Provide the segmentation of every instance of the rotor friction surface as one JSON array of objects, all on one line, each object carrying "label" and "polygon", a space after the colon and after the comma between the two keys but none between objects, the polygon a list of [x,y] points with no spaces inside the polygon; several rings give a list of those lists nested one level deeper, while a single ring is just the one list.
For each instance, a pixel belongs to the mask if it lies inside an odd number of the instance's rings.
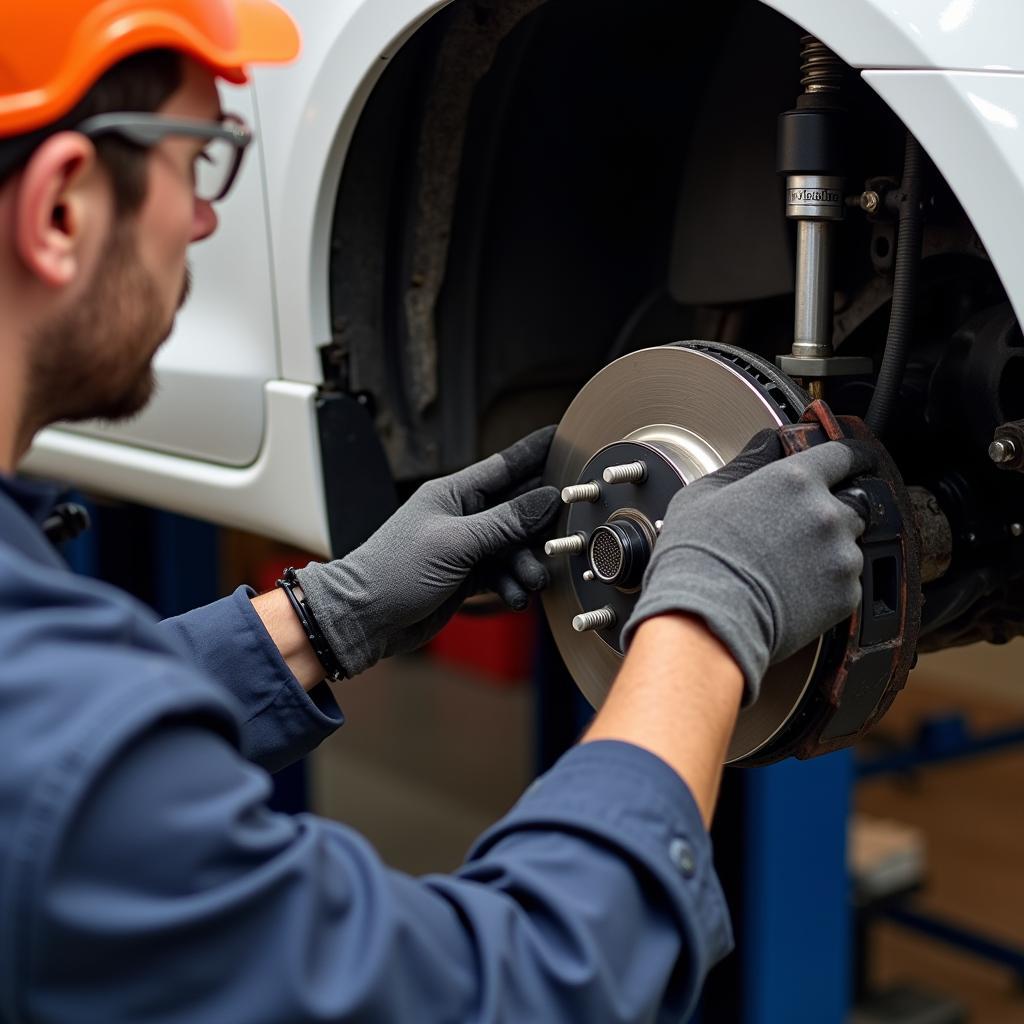
[{"label": "rotor friction surface", "polygon": [[[560,488],[578,482],[578,476],[597,450],[627,437],[638,441],[671,433],[693,440],[688,446],[693,461],[703,467],[703,473],[685,471],[687,483],[735,458],[756,431],[781,425],[784,417],[756,385],[734,367],[704,352],[677,346],[663,346],[625,355],[600,371],[578,393],[558,425],[545,472],[545,482]],[[595,634],[575,632],[571,620],[581,610],[569,578],[569,560],[563,557],[550,558],[551,583],[544,595],[545,611],[562,658],[587,700],[597,708],[603,701],[623,659]],[[757,705],[742,712],[726,760],[739,760],[763,747],[780,730],[803,694],[817,655],[817,643],[767,673]],[[566,531],[567,507],[558,521],[558,536]]]}]

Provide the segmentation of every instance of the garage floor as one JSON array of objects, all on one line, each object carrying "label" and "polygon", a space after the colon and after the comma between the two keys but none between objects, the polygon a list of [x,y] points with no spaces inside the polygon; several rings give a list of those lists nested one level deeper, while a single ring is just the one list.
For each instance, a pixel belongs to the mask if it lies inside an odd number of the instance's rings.
[{"label": "garage floor", "polygon": [[[365,833],[392,865],[418,874],[456,866],[473,838],[515,801],[531,775],[532,695],[527,683],[501,686],[415,656],[384,664],[337,689],[349,723],[321,749],[315,760],[315,804],[321,812],[345,821]],[[858,810],[922,827],[927,837],[930,882],[921,904],[1024,947],[1024,757],[1024,750],[930,769],[911,779],[872,781],[861,786],[856,799]],[[971,649],[925,658],[883,726],[893,736],[910,731],[921,714],[962,708],[981,729],[1024,720],[1024,643],[1008,647]],[[1007,973],[892,926],[880,926],[874,960],[878,982],[907,981],[954,996],[970,1008],[972,1024],[1024,1023],[1024,993],[1015,989]]]},{"label": "garage floor", "polygon": [[[924,831],[928,845],[929,883],[919,905],[1024,949],[1024,750],[1016,750],[927,769],[908,779],[870,781],[858,787],[857,808],[874,815],[916,825]],[[960,709],[979,730],[1024,724],[1024,645],[1019,641],[1007,648],[980,647],[925,658],[882,725],[887,734],[907,734],[919,716]],[[928,989],[954,996],[971,1010],[970,1020],[979,1024],[1020,1024],[1024,1019],[1024,994],[1006,971],[890,924],[878,928],[874,978],[882,983],[911,980]]]}]

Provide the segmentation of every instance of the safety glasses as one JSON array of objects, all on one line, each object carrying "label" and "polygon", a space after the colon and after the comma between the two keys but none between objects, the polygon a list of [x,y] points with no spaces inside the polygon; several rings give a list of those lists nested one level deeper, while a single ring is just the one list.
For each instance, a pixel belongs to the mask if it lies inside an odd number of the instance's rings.
[{"label": "safety glasses", "polygon": [[115,135],[143,148],[155,146],[167,136],[184,136],[209,140],[194,162],[195,194],[199,200],[215,202],[224,198],[236,179],[246,148],[252,140],[252,132],[241,118],[228,113],[219,122],[180,118],[156,114],[116,112],[97,115],[87,119],[71,129],[92,138],[107,135]]}]

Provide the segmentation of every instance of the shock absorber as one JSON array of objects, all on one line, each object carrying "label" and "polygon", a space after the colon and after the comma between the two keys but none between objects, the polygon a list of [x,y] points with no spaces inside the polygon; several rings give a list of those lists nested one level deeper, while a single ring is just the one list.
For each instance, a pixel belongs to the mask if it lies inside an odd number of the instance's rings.
[{"label": "shock absorber", "polygon": [[822,397],[823,377],[871,373],[871,360],[857,357],[835,357],[832,344],[834,246],[836,229],[844,214],[844,155],[848,131],[846,112],[840,103],[844,70],[842,62],[816,38],[805,35],[801,41],[801,83],[805,90],[797,99],[795,108],[780,115],[778,144],[779,172],[785,176],[786,217],[797,223],[794,333],[791,355],[778,358],[780,369],[805,381],[813,397]]}]

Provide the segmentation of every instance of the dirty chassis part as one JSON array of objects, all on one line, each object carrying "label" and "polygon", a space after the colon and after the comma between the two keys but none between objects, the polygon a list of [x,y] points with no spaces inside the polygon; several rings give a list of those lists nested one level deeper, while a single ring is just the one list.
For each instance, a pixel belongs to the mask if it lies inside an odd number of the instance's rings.
[{"label": "dirty chassis part", "polygon": [[792,755],[804,759],[851,745],[880,720],[904,686],[915,659],[922,605],[919,540],[912,500],[892,459],[860,419],[854,417],[836,417],[823,402],[813,402],[797,424],[780,428],[779,434],[789,455],[832,440],[854,439],[874,446],[880,464],[876,477],[856,479],[842,496],[863,514],[867,526],[859,542],[864,555],[861,605],[850,619],[831,630],[824,638],[822,656],[799,712],[787,724],[773,746],[771,760]]}]

